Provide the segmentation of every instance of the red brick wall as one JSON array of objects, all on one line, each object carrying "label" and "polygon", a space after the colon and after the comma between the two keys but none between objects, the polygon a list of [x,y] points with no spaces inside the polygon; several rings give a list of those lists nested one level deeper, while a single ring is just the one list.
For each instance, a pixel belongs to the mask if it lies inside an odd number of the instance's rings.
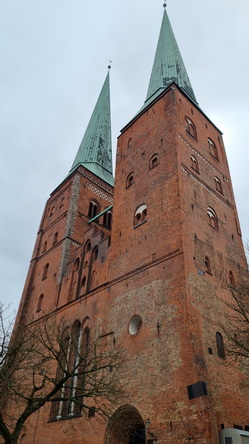
[{"label": "red brick wall", "polygon": [[[243,376],[236,366],[230,366],[217,355],[215,335],[221,328],[221,322],[226,322],[227,301],[230,297],[227,283],[229,270],[233,272],[236,281],[246,265],[228,168],[221,133],[196,106],[175,87],[170,89],[144,113],[125,128],[118,141],[118,145],[112,233],[102,224],[102,220],[89,226],[88,209],[90,199],[97,199],[102,210],[111,204],[112,189],[82,168],[53,193],[47,204],[23,296],[27,317],[39,317],[57,308],[57,316],[65,316],[72,324],[76,318],[82,320],[88,315],[93,335],[99,336],[111,333],[116,345],[124,347],[126,354],[124,381],[127,385],[129,397],[124,403],[135,406],[145,421],[148,417],[151,422],[151,432],[155,433],[159,444],[182,444],[192,437],[194,442],[201,444],[218,444],[218,433],[222,423],[228,428],[234,424],[249,425],[249,399],[240,386]],[[27,424],[25,443],[31,444],[37,426],[35,442],[39,444],[55,441],[59,443],[104,444],[105,425],[84,418],[48,423],[50,407],[46,407]],[[187,386],[201,381],[206,382],[208,395],[189,400]],[[134,212],[141,205],[147,205],[146,221],[134,228]],[[142,327],[136,335],[130,335],[128,328],[134,314],[142,317]],[[209,225],[206,207],[212,207],[218,215],[219,231]],[[196,126],[197,139],[187,134],[185,116],[189,116]],[[219,155],[219,162],[210,155],[208,141],[209,136],[215,142]],[[36,314],[37,300],[42,292],[45,296],[43,310]],[[199,163],[199,174],[191,168],[190,155],[195,156]],[[221,179],[223,195],[215,189],[214,175]],[[50,265],[48,278],[41,280],[43,268],[47,261]],[[205,256],[209,257],[213,274],[205,273]],[[155,168],[150,168],[150,159],[156,153],[159,161]],[[132,172],[135,181],[127,188],[127,178]],[[98,246],[99,252],[97,259],[93,260],[93,249]],[[55,206],[54,216],[47,217],[48,209]],[[58,242],[52,246],[53,235],[58,231]],[[42,254],[41,247],[47,239],[47,251]],[[86,243],[91,240],[91,249],[86,252]],[[61,200],[65,195],[64,206],[60,207]],[[80,284],[85,276],[85,288]],[[80,266],[75,268],[77,258]]]}]

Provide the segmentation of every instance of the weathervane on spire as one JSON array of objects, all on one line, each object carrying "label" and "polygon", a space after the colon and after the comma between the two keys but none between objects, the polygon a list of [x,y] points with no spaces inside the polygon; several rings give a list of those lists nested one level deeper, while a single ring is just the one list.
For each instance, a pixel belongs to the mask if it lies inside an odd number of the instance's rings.
[{"label": "weathervane on spire", "polygon": [[109,62],[108,68],[110,71],[112,62],[110,59]]}]

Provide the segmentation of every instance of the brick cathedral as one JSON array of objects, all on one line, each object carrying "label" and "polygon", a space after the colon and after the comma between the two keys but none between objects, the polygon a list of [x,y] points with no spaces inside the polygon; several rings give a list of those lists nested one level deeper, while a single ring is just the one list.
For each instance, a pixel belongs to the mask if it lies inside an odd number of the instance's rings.
[{"label": "brick cathedral", "polygon": [[[52,422],[50,409],[47,405],[27,423],[21,439],[21,443],[92,444],[179,444],[191,442],[201,444],[238,443],[225,435],[226,429],[236,428],[249,429],[249,395],[240,387],[244,376],[237,367],[227,365],[224,334],[220,324],[226,321],[226,302],[231,297],[229,287],[235,287],[241,272],[246,266],[241,234],[222,134],[199,107],[164,6],[163,18],[146,99],[140,110],[121,131],[117,146],[115,186],[112,171],[112,157],[109,82],[109,70],[75,159],[68,175],[50,195],[42,217],[18,314],[21,323],[33,318],[40,321],[48,315],[55,317],[62,314],[73,324],[77,319],[83,329],[87,326],[94,335],[110,338],[111,343],[121,344],[126,350],[128,365],[127,375],[129,400],[113,407],[113,416],[104,424],[94,425],[95,418],[86,418],[73,412],[55,415]],[[68,420],[74,422],[72,433],[68,431]]]}]

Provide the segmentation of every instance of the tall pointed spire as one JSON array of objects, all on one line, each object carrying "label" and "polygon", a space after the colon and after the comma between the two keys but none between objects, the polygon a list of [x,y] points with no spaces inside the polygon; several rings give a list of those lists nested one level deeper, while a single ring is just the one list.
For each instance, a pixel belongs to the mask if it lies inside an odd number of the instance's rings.
[{"label": "tall pointed spire", "polygon": [[196,100],[188,75],[182,58],[166,11],[166,2],[164,5],[164,11],[162,23],[158,42],[148,90],[145,103],[152,100],[174,81],[180,88],[182,88],[196,103]]},{"label": "tall pointed spire", "polygon": [[111,130],[110,105],[110,97],[109,70],[98,99],[83,138],[72,166],[70,173],[81,165],[111,185],[113,185],[114,181],[112,171],[112,153]]}]

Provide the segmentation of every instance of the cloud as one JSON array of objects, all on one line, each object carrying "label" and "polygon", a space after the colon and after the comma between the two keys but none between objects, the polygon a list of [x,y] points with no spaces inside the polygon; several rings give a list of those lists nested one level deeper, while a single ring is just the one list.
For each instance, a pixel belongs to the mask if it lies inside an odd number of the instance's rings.
[{"label": "cloud", "polygon": [[[162,17],[162,7],[154,1],[130,0],[121,3],[113,0],[89,2],[58,0],[38,2],[14,0],[10,2],[2,2],[0,9],[0,55],[1,59],[0,84],[1,105],[0,112],[1,172],[0,261],[2,292],[1,299],[17,305],[20,298],[38,226],[46,200],[55,187],[63,180],[70,168],[91,114],[107,71],[109,59],[113,61],[111,73],[112,123],[114,149],[119,131],[136,113],[142,105],[146,94]],[[249,5],[242,0],[237,0],[236,7],[230,0],[194,0],[190,2],[180,0],[175,4],[168,4],[168,11],[196,96],[203,110],[224,133],[244,237],[249,240],[249,211],[247,202],[248,186],[248,150],[247,146],[248,104],[247,74],[249,69],[247,52],[249,34],[247,21]]]}]

